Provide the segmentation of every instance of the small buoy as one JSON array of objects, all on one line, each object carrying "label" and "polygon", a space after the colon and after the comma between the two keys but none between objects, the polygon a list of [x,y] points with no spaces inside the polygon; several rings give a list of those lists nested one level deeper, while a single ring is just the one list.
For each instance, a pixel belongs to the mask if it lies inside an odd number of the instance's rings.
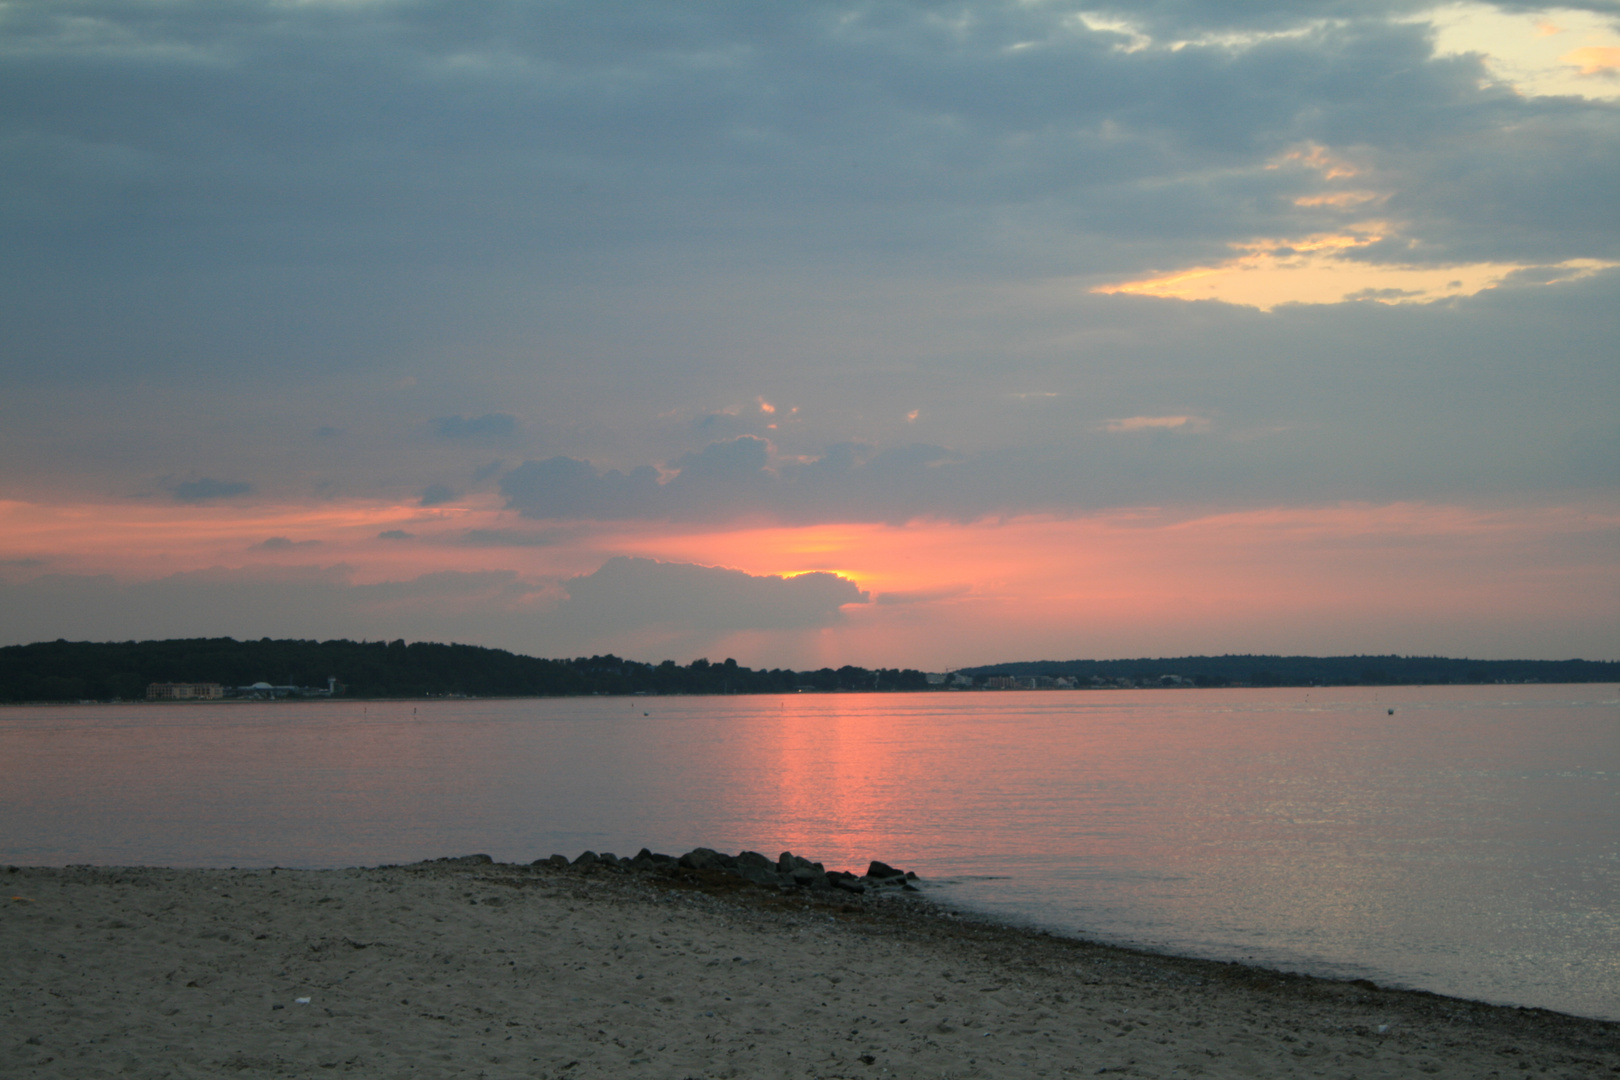
[{"label": "small buoy", "polygon": [[1395,710],[1392,708],[1387,709],[1387,714],[1391,716],[1395,714]]}]

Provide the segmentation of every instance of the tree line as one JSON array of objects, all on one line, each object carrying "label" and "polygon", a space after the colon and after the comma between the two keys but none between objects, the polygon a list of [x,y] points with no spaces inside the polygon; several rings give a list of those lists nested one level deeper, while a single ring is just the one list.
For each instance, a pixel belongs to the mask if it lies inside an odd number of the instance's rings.
[{"label": "tree line", "polygon": [[716,664],[702,658],[682,667],[670,659],[654,665],[610,655],[548,660],[480,646],[403,641],[375,642],[211,638],[111,643],[55,641],[0,648],[0,702],[141,699],[152,682],[218,683],[231,688],[263,683],[325,689],[331,677],[339,682],[339,696],[373,698],[452,696],[558,696],[604,694],[741,694],[793,692],[802,688],[824,691],[918,690],[927,687],[922,671],[848,666],[807,671],[750,669],[729,658]]},{"label": "tree line", "polygon": [[1422,685],[1541,682],[1548,683],[1620,682],[1620,662],[1578,660],[1482,660],[1390,655],[1323,657],[1255,655],[1224,655],[1164,658],[1014,662],[962,669],[962,673],[982,680],[992,675],[1075,679],[1080,687],[1102,684],[1149,686],[1181,683],[1201,687],[1245,686]]},{"label": "tree line", "polygon": [[[362,698],[552,696],[604,694],[749,694],[818,691],[911,691],[931,689],[924,672],[913,669],[822,668],[818,670],[750,669],[733,660],[651,664],[608,655],[549,660],[471,645],[428,643],[209,638],[107,643],[56,641],[0,648],[0,702],[141,699],[152,682],[211,682],[234,688],[260,683],[323,688],[335,677],[341,696]],[[1434,657],[1369,656],[1329,657],[1230,655],[1211,657],[1011,662],[956,671],[980,687],[994,674],[1048,683],[1067,678],[1080,688],[1103,686],[1262,686],[1395,685],[1514,682],[1620,682],[1620,663],[1599,661],[1475,660]]]}]

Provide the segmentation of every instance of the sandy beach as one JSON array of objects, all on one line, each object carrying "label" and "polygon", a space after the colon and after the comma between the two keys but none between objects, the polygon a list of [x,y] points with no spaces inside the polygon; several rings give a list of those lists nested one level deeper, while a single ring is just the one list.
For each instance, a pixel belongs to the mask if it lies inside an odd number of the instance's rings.
[{"label": "sandy beach", "polygon": [[930,904],[925,896],[761,888],[713,871],[647,874],[496,864],[472,857],[406,866],[332,871],[6,868],[3,893],[0,1074],[10,1077],[317,1077],[343,1073],[381,1077],[1024,1077],[1114,1075],[1140,1077],[1620,1077],[1620,1024],[1112,948],[979,922]]}]

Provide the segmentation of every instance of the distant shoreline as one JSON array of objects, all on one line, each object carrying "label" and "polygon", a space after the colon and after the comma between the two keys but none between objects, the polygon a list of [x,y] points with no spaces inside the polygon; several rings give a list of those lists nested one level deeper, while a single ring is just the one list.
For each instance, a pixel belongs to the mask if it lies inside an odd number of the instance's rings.
[{"label": "distant shoreline", "polygon": [[911,668],[752,669],[733,660],[647,663],[609,654],[551,660],[477,646],[424,642],[257,640],[221,638],[115,642],[44,642],[0,648],[0,702],[64,702],[130,700],[181,693],[212,697],[393,699],[776,694],[803,692],[944,692],[971,689],[1243,688],[1620,682],[1620,662],[1575,660],[1477,660],[1440,657],[1227,655],[1107,660],[1018,661],[932,672]]},{"label": "distant shoreline", "polygon": [[1257,687],[1242,685],[1215,687],[1182,686],[1078,687],[1069,690],[975,687],[970,689],[866,690],[849,689],[715,693],[702,692],[642,693],[613,693],[397,696],[353,696],[261,699],[239,698],[172,700],[125,699],[67,701],[62,700],[0,701],[0,709],[49,707],[56,708],[122,705],[160,708],[252,705],[309,706],[379,703],[419,704],[486,701],[538,701],[619,698],[655,700],[663,698],[804,696],[986,694],[1082,695],[1107,692],[1175,690],[1179,691],[1326,690],[1359,689],[1377,690],[1430,689],[1439,687],[1588,686],[1615,685],[1620,692],[1620,679],[1596,679],[1576,682],[1477,683],[1407,683],[1370,686],[1362,684],[1311,684]]}]

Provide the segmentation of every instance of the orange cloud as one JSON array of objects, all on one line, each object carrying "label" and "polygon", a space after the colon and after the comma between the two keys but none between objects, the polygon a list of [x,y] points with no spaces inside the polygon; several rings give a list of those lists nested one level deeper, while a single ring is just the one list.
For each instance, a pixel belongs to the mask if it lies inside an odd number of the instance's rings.
[{"label": "orange cloud", "polygon": [[1335,209],[1348,209],[1386,198],[1377,192],[1361,190],[1329,193],[1300,197],[1293,200],[1294,205],[1302,207],[1327,207]]},{"label": "orange cloud", "polygon": [[[148,579],[213,567],[262,567],[266,573],[313,564],[338,570],[332,587],[412,579],[439,571],[503,571],[534,589],[595,571],[614,554],[730,568],[758,576],[830,572],[851,580],[877,602],[848,606],[841,624],[819,629],[750,630],[692,642],[689,647],[755,664],[955,666],[1014,658],[1185,654],[1209,651],[1437,651],[1478,655],[1577,655],[1620,654],[1613,612],[1620,604],[1612,551],[1620,539],[1620,504],[1592,499],[1566,506],[1465,507],[1415,503],[1260,509],[1200,515],[1145,509],[1069,518],[1029,517],[971,523],[858,524],[682,530],[654,524],[580,525],[543,536],[492,504],[438,517],[416,507],[360,503],[262,510],[118,504],[59,506],[0,502],[0,580],[54,572]],[[648,641],[627,631],[617,637],[487,641],[508,648],[631,652]],[[407,540],[379,540],[380,531],[410,532]],[[383,611],[373,632],[394,637]],[[288,537],[288,545],[263,545],[269,537]]]},{"label": "orange cloud", "polygon": [[1561,62],[1577,67],[1581,76],[1606,76],[1620,69],[1620,47],[1598,46],[1587,46],[1570,51],[1559,58]]},{"label": "orange cloud", "polygon": [[1317,171],[1327,180],[1356,176],[1360,170],[1347,160],[1333,154],[1321,145],[1313,143],[1284,153],[1267,165],[1267,169],[1276,169],[1285,164],[1295,164]]},{"label": "orange cloud", "polygon": [[[1383,222],[1367,222],[1343,232],[1312,234],[1301,238],[1259,239],[1231,246],[1240,254],[1213,266],[1199,266],[1161,276],[1096,286],[1090,291],[1100,294],[1127,294],[1186,300],[1214,300],[1256,307],[1267,312],[1284,303],[1333,303],[1365,299],[1388,304],[1423,302],[1472,295],[1497,286],[1511,274],[1531,268],[1526,264],[1506,263],[1451,264],[1438,266],[1371,262],[1344,256],[1399,234],[1393,225]],[[1555,281],[1575,280],[1619,264],[1606,260],[1574,259],[1557,264]]]}]

